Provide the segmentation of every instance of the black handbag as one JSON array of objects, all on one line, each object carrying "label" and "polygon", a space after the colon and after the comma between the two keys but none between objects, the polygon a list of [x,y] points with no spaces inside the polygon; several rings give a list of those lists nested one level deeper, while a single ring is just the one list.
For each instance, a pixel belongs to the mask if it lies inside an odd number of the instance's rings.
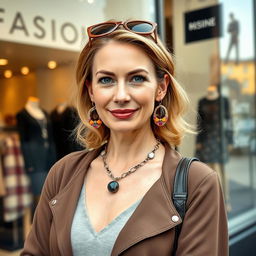
[{"label": "black handbag", "polygon": [[[173,193],[172,197],[174,205],[179,214],[183,221],[186,211],[186,203],[188,196],[188,176],[189,168],[192,162],[195,161],[199,161],[199,159],[195,158],[186,158],[186,157],[181,159],[177,166],[174,180],[173,189]],[[175,256],[178,245],[178,239],[181,231],[182,225],[182,223],[175,227],[175,235],[172,256]]]}]

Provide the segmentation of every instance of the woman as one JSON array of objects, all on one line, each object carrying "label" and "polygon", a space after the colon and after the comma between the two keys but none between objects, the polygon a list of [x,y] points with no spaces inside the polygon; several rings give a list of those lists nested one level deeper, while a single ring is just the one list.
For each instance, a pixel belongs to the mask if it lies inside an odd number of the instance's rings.
[{"label": "woman", "polygon": [[[175,170],[182,156],[173,149],[179,145],[184,132],[190,132],[190,128],[182,118],[187,102],[186,94],[173,78],[174,68],[171,56],[157,37],[155,23],[144,21],[110,22],[93,25],[88,28],[89,40],[80,55],[77,71],[77,81],[79,86],[78,99],[78,111],[82,122],[77,130],[78,138],[86,147],[93,150],[71,153],[53,166],[45,183],[43,191],[34,219],[32,229],[26,241],[22,255],[95,255],[99,256],[112,255],[140,256],[171,255],[173,250],[174,228],[182,222],[171,200]],[[222,193],[216,173],[202,163],[197,162],[192,164],[189,174],[187,210],[178,242],[177,255],[218,255],[228,256],[227,227],[226,216]]]}]

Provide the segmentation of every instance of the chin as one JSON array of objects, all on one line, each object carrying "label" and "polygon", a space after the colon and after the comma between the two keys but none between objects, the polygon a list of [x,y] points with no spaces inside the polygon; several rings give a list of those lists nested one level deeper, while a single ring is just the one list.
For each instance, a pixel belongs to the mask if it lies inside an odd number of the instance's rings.
[{"label": "chin", "polygon": [[118,132],[127,133],[134,132],[143,128],[144,126],[144,125],[140,123],[141,124],[134,124],[134,122],[121,122],[123,123],[119,122],[121,123],[116,123],[115,127],[114,125],[113,127],[113,123],[109,126],[107,127],[109,128],[111,132]]}]

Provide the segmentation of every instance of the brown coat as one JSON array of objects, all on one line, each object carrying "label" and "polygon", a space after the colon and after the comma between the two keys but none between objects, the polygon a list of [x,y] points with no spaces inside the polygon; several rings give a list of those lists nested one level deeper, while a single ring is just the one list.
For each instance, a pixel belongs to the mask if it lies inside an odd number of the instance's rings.
[{"label": "brown coat", "polygon": [[[48,175],[34,219],[32,229],[25,243],[24,249],[21,255],[72,256],[72,251],[70,235],[72,220],[83,183],[85,174],[92,160],[100,153],[99,149],[88,153],[83,151],[70,154],[55,164]],[[159,180],[150,188],[137,208],[120,233],[115,243],[111,256],[121,255],[126,256],[170,256],[173,248],[174,232],[174,227],[181,222],[180,217],[177,223],[172,220],[172,216],[178,215],[171,198],[174,175],[180,156],[177,152],[166,146],[162,174]],[[227,221],[223,197],[216,172],[200,162],[194,162],[191,166],[189,176],[189,196],[187,204],[187,210],[178,244],[177,256],[228,256],[228,238]]]}]

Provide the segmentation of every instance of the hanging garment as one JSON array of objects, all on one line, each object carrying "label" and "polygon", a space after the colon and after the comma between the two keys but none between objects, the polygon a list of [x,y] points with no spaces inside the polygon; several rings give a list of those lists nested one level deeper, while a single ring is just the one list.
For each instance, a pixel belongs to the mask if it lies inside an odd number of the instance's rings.
[{"label": "hanging garment", "polygon": [[4,221],[8,222],[16,220],[23,215],[26,208],[31,206],[32,202],[32,195],[31,195],[29,178],[27,176],[25,172],[24,166],[24,162],[20,147],[20,142],[18,136],[10,135],[5,138],[3,142],[2,159],[4,182],[6,193],[4,197],[3,197]]},{"label": "hanging garment", "polygon": [[29,176],[31,180],[31,188],[34,195],[40,195],[41,191],[43,185],[48,172],[51,166],[55,163],[56,159],[56,154],[55,147],[53,139],[51,123],[49,118],[46,112],[44,112],[46,118],[43,120],[39,120],[30,115],[30,114],[25,108],[17,114],[17,120],[18,130],[20,135],[21,141],[21,147],[24,158],[26,172]]},{"label": "hanging garment", "polygon": [[228,145],[233,144],[232,135],[232,124],[228,99],[225,97],[219,97],[214,100],[210,100],[206,98],[202,98],[199,102],[198,107],[198,112],[199,116],[198,121],[198,126],[199,132],[196,139],[196,143],[202,146],[196,150],[196,157],[200,159],[202,162],[209,163],[223,163],[227,162],[228,158]]},{"label": "hanging garment", "polygon": [[4,183],[4,180],[2,166],[2,161],[0,161],[0,197],[4,196],[5,194],[6,196],[6,191]]},{"label": "hanging garment", "polygon": [[53,129],[53,135],[56,146],[57,158],[59,159],[70,153],[76,151],[84,149],[75,141],[75,137],[73,133],[75,129],[79,122],[79,118],[76,109],[72,107],[66,107],[66,109],[62,112],[58,112],[57,108],[55,108],[51,114],[51,118]]}]

